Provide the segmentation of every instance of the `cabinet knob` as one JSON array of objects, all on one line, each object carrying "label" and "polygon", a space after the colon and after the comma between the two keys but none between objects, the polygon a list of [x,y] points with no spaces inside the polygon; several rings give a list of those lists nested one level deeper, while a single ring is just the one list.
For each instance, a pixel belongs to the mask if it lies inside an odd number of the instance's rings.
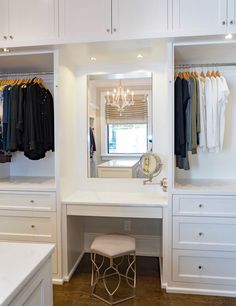
[{"label": "cabinet knob", "polygon": [[7,36],[5,35],[3,36],[4,40],[7,40]]},{"label": "cabinet knob", "polygon": [[200,270],[203,270],[203,267],[202,266],[198,266],[199,271]]},{"label": "cabinet knob", "polygon": [[116,32],[118,30],[115,28],[114,27],[113,32]]},{"label": "cabinet knob", "polygon": [[35,225],[31,225],[31,228],[35,228]]},{"label": "cabinet knob", "polygon": [[200,237],[203,236],[203,232],[199,232],[199,234],[198,234]]},{"label": "cabinet knob", "polygon": [[110,34],[110,29],[109,28],[106,30],[108,34],[109,32]]},{"label": "cabinet knob", "polygon": [[199,204],[198,206],[199,208],[203,208],[204,205],[203,204]]},{"label": "cabinet knob", "polygon": [[11,38],[9,39],[13,39],[13,36],[12,35],[8,36]]},{"label": "cabinet knob", "polygon": [[30,203],[34,203],[34,200],[30,200]]},{"label": "cabinet knob", "polygon": [[233,25],[234,24],[234,20],[231,20],[230,23],[230,25]]},{"label": "cabinet knob", "polygon": [[222,21],[222,25],[226,25],[226,21]]}]

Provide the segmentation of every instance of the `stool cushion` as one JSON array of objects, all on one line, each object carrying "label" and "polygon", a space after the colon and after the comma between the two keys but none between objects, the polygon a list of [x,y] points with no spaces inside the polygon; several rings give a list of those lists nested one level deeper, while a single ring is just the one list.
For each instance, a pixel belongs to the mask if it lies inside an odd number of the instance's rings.
[{"label": "stool cushion", "polygon": [[108,234],[108,235],[97,236],[92,243],[90,249],[92,253],[96,253],[107,257],[116,257],[135,252],[136,248],[135,238],[125,235],[112,234]]}]

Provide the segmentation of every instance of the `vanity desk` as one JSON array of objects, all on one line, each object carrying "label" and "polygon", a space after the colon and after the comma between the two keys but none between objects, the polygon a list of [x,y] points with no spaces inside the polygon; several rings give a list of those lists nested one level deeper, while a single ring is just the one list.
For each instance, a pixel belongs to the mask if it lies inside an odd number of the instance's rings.
[{"label": "vanity desk", "polygon": [[92,192],[78,191],[62,201],[63,223],[63,242],[66,244],[63,252],[64,280],[68,281],[72,275],[76,267],[84,254],[84,231],[82,219],[77,217],[99,217],[122,218],[134,218],[157,219],[163,219],[163,210],[167,205],[168,198],[166,193],[159,191],[159,193],[117,192]]}]

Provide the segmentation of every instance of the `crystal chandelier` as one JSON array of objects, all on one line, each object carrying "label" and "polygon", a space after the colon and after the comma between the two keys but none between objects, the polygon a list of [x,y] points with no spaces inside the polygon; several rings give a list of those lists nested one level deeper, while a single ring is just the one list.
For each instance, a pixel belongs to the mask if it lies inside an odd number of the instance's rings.
[{"label": "crystal chandelier", "polygon": [[129,106],[134,105],[134,94],[133,90],[131,93],[129,89],[126,89],[122,86],[121,79],[117,88],[114,88],[113,92],[111,92],[107,91],[105,98],[106,104],[112,106],[117,107],[117,109],[120,114],[121,117],[124,110],[124,108]]}]

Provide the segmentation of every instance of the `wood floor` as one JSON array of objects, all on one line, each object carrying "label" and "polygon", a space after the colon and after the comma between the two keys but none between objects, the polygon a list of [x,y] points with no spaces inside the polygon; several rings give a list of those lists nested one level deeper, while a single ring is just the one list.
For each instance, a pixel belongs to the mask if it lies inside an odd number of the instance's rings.
[{"label": "wood floor", "polygon": [[[236,298],[215,297],[209,296],[188,295],[178,294],[168,294],[160,288],[160,282],[158,266],[158,259],[149,257],[137,257],[137,281],[136,298],[118,305],[127,306],[236,306]],[[103,306],[108,305],[90,296],[90,280],[91,274],[90,270],[91,268],[89,255],[85,255],[70,282],[65,284],[62,286],[54,286],[54,306]]]}]

